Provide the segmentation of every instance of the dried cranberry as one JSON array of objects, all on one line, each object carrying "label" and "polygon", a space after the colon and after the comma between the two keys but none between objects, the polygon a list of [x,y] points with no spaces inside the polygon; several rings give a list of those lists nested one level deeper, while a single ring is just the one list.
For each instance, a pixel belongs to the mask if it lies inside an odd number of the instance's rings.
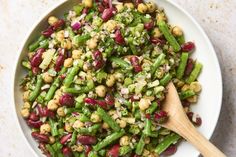
[{"label": "dried cranberry", "polygon": [[89,145],[85,145],[84,149],[85,147],[85,154],[87,157],[89,153],[92,149],[93,148]]},{"label": "dried cranberry", "polygon": [[72,94],[66,93],[62,95],[59,100],[59,103],[64,106],[73,106],[75,102],[74,96]]},{"label": "dried cranberry", "polygon": [[70,138],[71,140],[72,134],[70,133],[66,135],[65,135],[60,138],[60,143],[64,145]]},{"label": "dried cranberry", "polygon": [[84,135],[82,135],[77,138],[77,143],[80,143],[84,145],[91,145],[96,143],[97,142],[97,138],[94,136]]},{"label": "dried cranberry", "polygon": [[162,154],[162,155],[169,156],[175,154],[177,150],[177,146],[176,145],[172,145],[168,147]]},{"label": "dried cranberry", "polygon": [[31,112],[29,118],[30,120],[34,121],[38,121],[40,117],[34,112]]},{"label": "dried cranberry", "polygon": [[61,27],[63,27],[65,25],[65,21],[63,19],[59,19],[56,23],[52,24],[54,25],[52,26],[54,31]]},{"label": "dried cranberry", "polygon": [[155,113],[154,116],[154,120],[159,123],[163,123],[166,122],[166,121],[168,118],[167,112],[163,111],[159,111]]},{"label": "dried cranberry", "polygon": [[202,122],[202,120],[200,116],[199,115],[192,112],[188,112],[187,115],[190,121],[196,126],[201,126]]},{"label": "dried cranberry", "polygon": [[109,20],[113,15],[113,13],[114,9],[112,8],[108,8],[104,10],[102,14],[102,18],[104,22],[105,20],[105,22]]},{"label": "dried cranberry", "polygon": [[32,131],[31,136],[37,140],[37,141],[42,142],[48,143],[49,141],[49,137],[46,135],[41,134],[38,132],[33,132]]},{"label": "dried cranberry", "polygon": [[145,114],[145,117],[148,119],[152,118],[151,117],[151,115],[149,114]]},{"label": "dried cranberry", "polygon": [[105,100],[108,105],[114,105],[115,99],[114,101],[114,97],[110,94],[106,94]]},{"label": "dried cranberry", "polygon": [[181,45],[181,50],[184,52],[190,52],[194,50],[195,48],[195,44],[192,42],[188,42]]},{"label": "dried cranberry", "polygon": [[187,62],[187,64],[185,70],[185,76],[189,76],[192,71],[194,67],[194,62],[192,58],[189,58]]},{"label": "dried cranberry", "polygon": [[96,105],[97,103],[95,99],[91,98],[86,98],[85,97],[84,102],[91,105]]},{"label": "dried cranberry", "polygon": [[36,53],[35,53],[31,59],[30,63],[31,61],[31,66],[33,67],[37,67],[41,64],[42,60],[42,56],[44,51],[45,53],[45,49],[43,48],[39,48],[41,49],[38,49]]},{"label": "dried cranberry", "polygon": [[107,152],[107,156],[110,157],[118,157],[119,156],[119,152],[120,146],[119,144],[115,144],[115,145],[111,147],[111,149]]},{"label": "dried cranberry", "polygon": [[73,153],[71,149],[72,148],[67,147],[63,147],[62,150],[61,150],[64,156],[65,157],[73,157]]},{"label": "dried cranberry", "polygon": [[144,28],[148,31],[152,29],[154,27],[154,23],[152,19],[151,21],[144,24]]},{"label": "dried cranberry", "polygon": [[115,41],[116,43],[121,45],[125,44],[125,41],[122,35],[120,30],[118,28],[115,33]]},{"label": "dried cranberry", "polygon": [[41,128],[39,127],[43,124],[42,121],[34,121],[29,119],[28,121],[27,119],[27,123],[30,127],[37,128]]},{"label": "dried cranberry", "polygon": [[63,66],[65,58],[65,56],[60,54],[57,59],[55,65],[54,69],[58,72],[60,71],[62,66]]}]

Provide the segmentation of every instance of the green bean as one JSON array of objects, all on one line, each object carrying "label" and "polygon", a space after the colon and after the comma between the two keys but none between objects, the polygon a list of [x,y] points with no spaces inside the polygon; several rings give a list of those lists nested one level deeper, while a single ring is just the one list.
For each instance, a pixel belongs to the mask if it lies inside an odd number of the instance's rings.
[{"label": "green bean", "polygon": [[144,141],[146,136],[143,134],[142,135],[136,147],[135,153],[138,155],[141,155],[143,151],[145,145],[145,141]]},{"label": "green bean", "polygon": [[75,130],[74,129],[71,139],[70,144],[71,146],[75,144],[77,139],[77,133],[79,133]]},{"label": "green bean", "polygon": [[136,135],[140,133],[140,128],[136,125],[131,125],[128,131],[132,134]]},{"label": "green bean", "polygon": [[92,37],[88,34],[84,35],[77,35],[73,37],[72,43],[77,46],[78,46],[84,43]]},{"label": "green bean", "polygon": [[104,139],[96,144],[93,148],[95,151],[98,151],[105,147],[109,145],[121,137],[125,134],[125,131],[124,130],[120,130],[120,131],[112,133],[112,134],[108,136]]},{"label": "green bean", "polygon": [[156,131],[152,131],[151,134],[149,134],[150,137],[157,138],[159,135],[160,134]]},{"label": "green bean", "polygon": [[184,74],[185,69],[187,64],[189,54],[187,53],[183,53],[182,52],[181,57],[180,63],[177,70],[177,74],[176,75],[178,79],[182,79],[182,78]]},{"label": "green bean", "polygon": [[81,153],[80,156],[81,157],[86,157],[85,153]]},{"label": "green bean", "polygon": [[43,80],[41,75],[39,75],[38,74],[37,79],[36,85],[34,89],[31,93],[30,92],[29,101],[33,102],[37,97],[40,93],[41,88],[43,84]]},{"label": "green bean", "polygon": [[[61,82],[60,76],[59,75],[54,81],[52,84],[45,97],[46,102],[47,101],[51,100],[54,95],[55,92],[59,86],[60,86]],[[60,75],[66,72],[67,68],[63,67],[61,71],[60,70],[59,74]]]},{"label": "green bean", "polygon": [[90,117],[92,113],[91,112],[87,106],[83,106],[82,111],[86,116]]},{"label": "green bean", "polygon": [[95,135],[98,130],[100,129],[101,125],[102,124],[95,124],[90,127],[86,128],[81,128],[77,129],[77,131],[79,134],[86,135]]},{"label": "green bean", "polygon": [[49,39],[46,39],[44,40],[39,43],[39,47],[36,49],[43,48],[48,48],[49,43]]},{"label": "green bean", "polygon": [[92,20],[94,13],[93,11],[88,14],[87,15],[85,18],[86,21],[88,22]]},{"label": "green bean", "polygon": [[84,7],[82,6],[84,5],[77,5],[73,7],[73,9],[78,17],[79,14],[80,15]]},{"label": "green bean", "polygon": [[74,66],[66,77],[64,81],[65,82],[63,82],[65,87],[69,87],[72,83],[75,76],[79,71],[80,67],[79,69],[79,66]]},{"label": "green bean", "polygon": [[101,149],[98,153],[100,156],[106,156],[106,150],[105,149]]},{"label": "green bean", "polygon": [[158,25],[160,30],[163,34],[171,46],[173,47],[174,51],[175,52],[181,51],[180,50],[181,48],[179,44],[175,38],[171,33],[169,29],[167,24],[165,23],[167,22],[161,21],[157,23],[159,24]]},{"label": "green bean", "polygon": [[146,111],[147,114],[153,114],[156,110],[158,107],[158,106],[157,102],[153,102],[151,105]]},{"label": "green bean", "polygon": [[38,48],[41,41],[42,41],[46,38],[42,35],[41,35],[38,40],[31,44],[28,49],[29,49],[30,52],[32,52]]},{"label": "green bean", "polygon": [[172,144],[176,143],[180,138],[180,136],[174,133],[167,135],[160,144],[159,143],[155,149],[155,152],[159,154],[159,155],[164,151]]},{"label": "green bean", "polygon": [[120,58],[115,57],[111,57],[110,60],[111,61],[115,63],[117,65],[123,69],[131,70],[132,68],[132,66],[127,62]]},{"label": "green bean", "polygon": [[150,119],[146,119],[145,122],[144,131],[143,129],[143,134],[144,134],[148,136],[151,134],[151,130],[152,124]]},{"label": "green bean", "polygon": [[99,157],[97,153],[94,151],[90,151],[88,155],[88,157]]},{"label": "green bean", "polygon": [[79,116],[79,120],[82,122],[89,122],[90,121],[90,117],[89,119],[86,115],[80,113]]},{"label": "green bean", "polygon": [[51,129],[51,135],[53,136],[57,136],[59,133],[57,128],[58,124],[59,123],[56,123],[53,119],[49,118],[49,122]]},{"label": "green bean", "polygon": [[193,96],[197,94],[192,90],[190,88],[189,90],[183,91],[179,94],[181,95],[179,95],[181,100],[183,100]]},{"label": "green bean", "polygon": [[189,84],[194,81],[196,80],[200,73],[203,66],[201,63],[197,62],[196,62],[193,70],[190,75],[187,79],[186,82]]},{"label": "green bean", "polygon": [[119,156],[123,156],[131,152],[132,150],[130,146],[123,146],[119,148]]},{"label": "green bean", "polygon": [[159,66],[160,66],[166,55],[163,53],[161,53],[157,58],[154,63],[151,67],[151,75],[154,75]]},{"label": "green bean", "polygon": [[74,157],[80,157],[80,153],[78,152],[73,152]]},{"label": "green bean", "polygon": [[49,152],[52,157],[56,157],[56,153],[53,149],[50,144],[46,144],[46,148]]},{"label": "green bean", "polygon": [[185,42],[185,40],[184,35],[183,35],[176,37],[177,40],[180,45],[184,44]]},{"label": "green bean", "polygon": [[60,142],[55,142],[52,146],[53,150],[55,151],[58,156],[59,157],[59,153],[61,156],[60,152],[61,154],[61,150],[63,146]]},{"label": "green bean", "polygon": [[27,70],[31,70],[31,65],[29,61],[23,60],[21,63],[23,67],[27,69]]},{"label": "green bean", "polygon": [[140,120],[141,118],[141,114],[139,110],[136,110],[134,114],[135,118],[136,119]]},{"label": "green bean", "polygon": [[102,118],[104,122],[105,122],[115,131],[119,131],[120,129],[119,125],[107,114],[108,113],[101,108],[99,107],[98,106],[97,111],[98,115]]},{"label": "green bean", "polygon": [[76,101],[79,103],[83,103],[84,101],[85,96],[86,98],[86,94],[82,94],[76,98]]},{"label": "green bean", "polygon": [[172,78],[172,75],[169,73],[167,73],[160,81],[160,85],[165,86],[169,83]]},{"label": "green bean", "polygon": [[72,40],[75,35],[75,34],[72,29],[71,27],[67,27],[66,29],[69,33],[69,38]]}]

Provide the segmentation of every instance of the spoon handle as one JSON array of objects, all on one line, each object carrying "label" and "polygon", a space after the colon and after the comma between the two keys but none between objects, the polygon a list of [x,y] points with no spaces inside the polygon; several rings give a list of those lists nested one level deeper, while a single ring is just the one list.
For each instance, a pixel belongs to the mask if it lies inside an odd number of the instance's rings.
[{"label": "spoon handle", "polygon": [[226,157],[226,155],[224,154],[210,142],[199,132],[197,130],[189,121],[189,124],[181,127],[181,130],[178,130],[179,134],[183,137],[189,142],[195,146],[201,153],[204,157]]}]

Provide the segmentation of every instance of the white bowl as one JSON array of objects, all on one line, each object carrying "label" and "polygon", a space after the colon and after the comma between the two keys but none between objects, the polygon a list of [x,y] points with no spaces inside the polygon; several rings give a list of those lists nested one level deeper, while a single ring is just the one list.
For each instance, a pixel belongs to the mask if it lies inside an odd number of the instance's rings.
[{"label": "white bowl", "polygon": [[[167,14],[170,23],[179,26],[183,29],[185,33],[186,41],[194,41],[197,48],[193,55],[195,59],[196,58],[203,63],[204,67],[202,72],[199,78],[199,80],[202,85],[203,89],[200,95],[200,98],[197,104],[193,106],[193,111],[200,114],[203,121],[202,126],[198,129],[203,135],[209,139],[213,133],[214,130],[217,123],[221,107],[222,95],[222,81],[220,67],[214,50],[212,45],[207,36],[203,30],[195,20],[185,11],[179,6],[173,2],[168,0],[156,0],[155,2],[160,6],[164,8]],[[20,64],[22,59],[27,56],[27,48],[29,44],[37,38],[42,30],[46,28],[47,19],[49,15],[63,16],[63,13],[69,10],[79,0],[68,0],[70,1],[63,2],[54,7],[36,23],[33,28],[28,35],[21,48],[19,52],[18,60],[16,64],[14,83],[14,89],[13,89],[15,109],[17,116],[16,126],[19,122],[19,126],[29,145],[28,146],[32,148],[35,153],[35,156],[42,156],[42,154],[38,148],[37,149],[37,144],[30,134],[31,132],[29,128],[20,114],[21,104],[23,103],[22,98],[22,92],[19,87],[19,83],[20,79],[25,75],[24,71]],[[186,142],[182,142],[178,148],[177,153],[173,157],[196,157],[200,154],[196,149]]]}]

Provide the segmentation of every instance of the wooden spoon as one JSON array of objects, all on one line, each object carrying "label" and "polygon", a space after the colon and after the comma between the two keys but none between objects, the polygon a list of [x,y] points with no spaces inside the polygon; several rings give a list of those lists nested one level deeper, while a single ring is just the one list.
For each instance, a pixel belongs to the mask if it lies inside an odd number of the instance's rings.
[{"label": "wooden spoon", "polygon": [[166,128],[175,132],[184,138],[199,150],[204,157],[227,157],[222,152],[211,143],[200,133],[197,130],[189,120],[184,111],[180,101],[179,96],[173,83],[171,82],[170,82],[167,87],[168,88],[168,92],[166,96],[166,99],[163,105],[163,110],[167,112],[169,116],[169,118],[167,122],[163,124],[162,123],[162,127]]}]

